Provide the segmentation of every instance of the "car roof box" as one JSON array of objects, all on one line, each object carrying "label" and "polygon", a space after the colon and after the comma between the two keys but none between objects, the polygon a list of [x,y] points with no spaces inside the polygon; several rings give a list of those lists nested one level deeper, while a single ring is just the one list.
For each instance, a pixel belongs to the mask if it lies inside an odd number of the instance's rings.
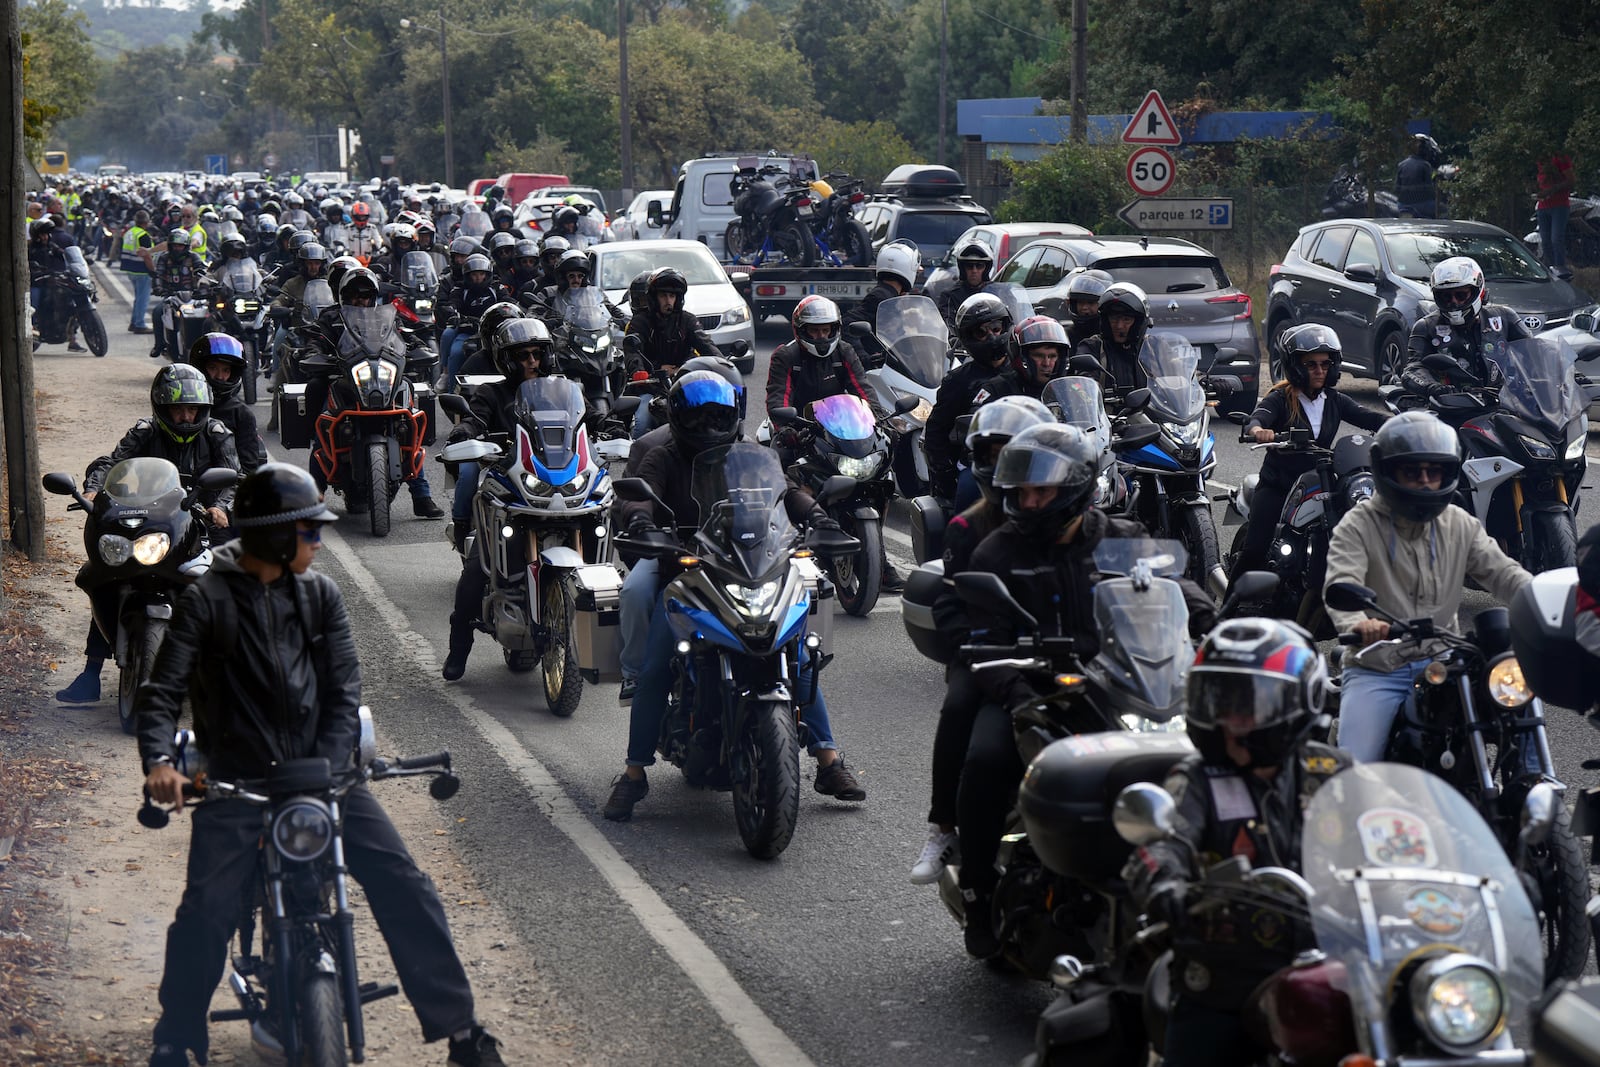
[{"label": "car roof box", "polygon": [[963,195],[967,186],[958,172],[946,166],[919,164],[906,164],[894,168],[882,181],[881,188],[884,193],[901,197],[920,198],[938,198]]}]

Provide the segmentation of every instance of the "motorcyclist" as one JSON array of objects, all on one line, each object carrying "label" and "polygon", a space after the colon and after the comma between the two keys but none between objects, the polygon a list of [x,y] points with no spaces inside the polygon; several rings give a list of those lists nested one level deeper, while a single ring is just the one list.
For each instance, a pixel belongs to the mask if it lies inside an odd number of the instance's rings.
[{"label": "motorcyclist", "polygon": [[296,191],[290,190],[283,199],[285,209],[279,216],[280,224],[288,224],[298,228],[309,228],[313,223],[313,217],[304,209],[305,199]]},{"label": "motorcyclist", "polygon": [[841,316],[837,304],[825,297],[812,296],[801,299],[790,319],[794,339],[774,352],[770,363],[766,391],[767,415],[780,408],[803,409],[821,399],[843,393],[856,395],[868,403],[877,419],[885,416],[867,385],[859,354],[842,336]]},{"label": "motorcyclist", "polygon": [[[672,512],[680,528],[699,526],[699,507],[690,491],[694,458],[703,451],[739,440],[742,420],[740,401],[728,379],[710,370],[686,373],[673,383],[668,400],[671,441],[647,453],[637,473]],[[666,620],[664,599],[657,593],[649,627],[642,669],[632,703],[625,770],[615,780],[602,814],[610,821],[628,821],[634,807],[649,792],[645,768],[655,762],[655,749],[672,679],[673,636]],[[799,670],[798,692],[805,695],[799,714],[818,765],[814,786],[816,792],[845,801],[864,801],[866,794],[840,756],[829,725],[826,703],[808,659]],[[790,480],[784,501],[791,520],[839,537],[839,527],[811,497]],[[647,539],[655,529],[652,504],[630,501],[622,504],[622,519],[630,537]],[[661,585],[676,576],[676,562],[661,561]]]},{"label": "motorcyclist", "polygon": [[844,326],[863,321],[876,329],[876,315],[878,306],[885,300],[905,295],[912,291],[919,272],[919,261],[916,249],[901,242],[890,242],[880,250],[875,261],[876,284],[858,304],[849,309],[844,319]]},{"label": "motorcyclist", "polygon": [[490,212],[490,218],[492,230],[491,236],[495,233],[507,233],[512,235],[514,239],[521,235],[515,232],[515,210],[509,205],[501,203],[495,205]]},{"label": "motorcyclist", "polygon": [[232,434],[241,471],[246,475],[252,474],[269,460],[260,435],[254,410],[240,398],[240,385],[248,367],[241,343],[227,333],[213,332],[200,336],[187,351],[187,362],[202,371],[210,387],[213,399],[210,416],[228,427]]},{"label": "motorcyclist", "polygon": [[[195,290],[205,272],[205,265],[201,257],[190,250],[191,236],[187,230],[176,228],[169,234],[166,250],[157,256],[152,284],[154,295],[163,298]],[[157,324],[156,344],[150,355],[156,358],[164,353],[171,359],[176,360],[182,358],[177,346],[182,324],[171,307],[164,307]]]},{"label": "motorcyclist", "polygon": [[[572,249],[563,254],[557,265],[559,281],[555,287],[546,287],[539,290],[531,301],[521,301],[536,314],[543,316],[552,327],[560,325],[562,318],[561,306],[562,298],[571,290],[586,288],[592,284],[592,263],[588,254],[577,249]],[[614,323],[620,326],[626,323],[627,318],[620,309],[607,298],[602,291],[600,295],[601,304],[611,316]]]},{"label": "motorcyclist", "polygon": [[[1317,446],[1331,448],[1345,422],[1375,432],[1387,416],[1364,406],[1336,390],[1343,352],[1336,332],[1325,325],[1309,323],[1288,328],[1279,339],[1285,377],[1263,397],[1243,431],[1259,443],[1270,442],[1297,426],[1309,429]],[[1256,488],[1251,499],[1245,537],[1230,574],[1230,582],[1244,572],[1262,567],[1289,493],[1300,477],[1315,468],[1315,456],[1269,450],[1264,458]]]},{"label": "motorcyclist", "polygon": [[937,307],[948,327],[954,330],[957,311],[966,299],[982,291],[985,284],[990,280],[994,264],[993,254],[985,244],[977,240],[970,240],[957,250],[955,261],[957,277],[953,285],[940,294]]},{"label": "motorcyclist", "polygon": [[347,253],[361,259],[364,264],[368,263],[382,251],[383,243],[381,234],[377,226],[372,224],[372,208],[364,201],[359,200],[350,206],[349,212],[351,220]]},{"label": "motorcyclist", "polygon": [[1442,160],[1442,154],[1437,143],[1431,136],[1419,134],[1414,137],[1411,153],[1398,164],[1395,183],[1395,194],[1401,213],[1420,218],[1435,218],[1437,214],[1436,168]]},{"label": "motorcyclist", "polygon": [[1139,362],[1139,354],[1149,326],[1150,318],[1148,299],[1142,289],[1130,283],[1118,282],[1106,288],[1099,298],[1099,333],[1080,342],[1077,352],[1095,357],[1102,367],[1100,382],[1103,389],[1125,391],[1146,386],[1149,380]]},{"label": "motorcyclist", "polygon": [[[1497,390],[1505,378],[1500,362],[1509,343],[1531,337],[1518,315],[1506,306],[1489,304],[1484,274],[1476,261],[1461,255],[1437,263],[1430,274],[1430,287],[1437,310],[1416,320],[1408,339],[1408,361],[1400,380],[1408,392],[1421,396],[1441,395],[1474,386]],[[1424,359],[1433,353],[1450,357],[1461,369],[1461,374],[1441,376],[1422,364]]]},{"label": "motorcyclist", "polygon": [[580,232],[581,214],[577,207],[564,204],[554,212],[551,221],[551,234],[562,238],[568,242],[571,249],[578,249],[587,243]]},{"label": "motorcyclist", "polygon": [[[240,465],[233,436],[225,424],[208,416],[213,404],[209,384],[203,372],[184,363],[163,366],[153,379],[150,394],[152,417],[140,419],[126,432],[112,453],[95,458],[86,469],[82,494],[92,501],[101,489],[108,472],[119,462],[139,456],[169,459],[184,477],[196,476],[207,469],[223,467],[239,471]],[[86,640],[84,670],[64,689],[55,694],[62,703],[94,703],[100,699],[100,673],[104,660],[112,657],[116,634],[103,634],[92,620]],[[197,500],[205,508],[208,524],[219,530],[227,529],[234,490],[201,491]]]},{"label": "motorcyclist", "polygon": [[[1001,491],[1007,520],[974,549],[968,570],[999,575],[1014,598],[1040,622],[1040,636],[1070,636],[1079,662],[1091,660],[1101,646],[1091,590],[1098,578],[1093,552],[1103,539],[1148,537],[1139,523],[1109,517],[1092,506],[1099,461],[1099,448],[1077,427],[1054,423],[1022,429],[1000,450],[993,481]],[[996,856],[1014,793],[1024,771],[1014,738],[1011,710],[1038,697],[1027,676],[1015,668],[999,665],[980,677],[987,699],[975,716],[958,795],[958,821],[961,856],[960,885],[967,903],[966,948],[973,957],[987,959],[999,952],[1000,942],[991,918]],[[1215,607],[1203,591],[1189,579],[1178,579],[1189,608],[1190,635],[1203,635],[1215,620]],[[1011,622],[973,605],[967,609],[972,631],[983,631],[989,644],[1008,644],[1011,639]]]},{"label": "motorcyclist", "polygon": [[[936,628],[955,642],[964,642],[969,627],[964,604],[954,590],[953,575],[969,570],[971,556],[977,545],[1004,521],[1000,493],[993,480],[999,450],[1025,428],[1056,421],[1048,408],[1029,397],[1007,396],[985,405],[975,412],[965,438],[965,452],[982,498],[947,522],[943,545],[943,560],[945,580],[933,607]],[[946,865],[960,866],[960,849],[956,832],[958,791],[974,718],[983,701],[983,693],[968,665],[956,659],[945,669],[946,691],[934,737],[928,837],[910,875],[912,884],[932,884]]]},{"label": "motorcyclist", "polygon": [[[154,800],[181,808],[188,779],[175,768],[174,731],[185,704],[192,705],[198,745],[206,752],[211,773],[223,779],[264,777],[275,763],[307,757],[325,757],[336,774],[352,769],[359,725],[360,669],[343,598],[332,579],[311,569],[325,523],[335,521],[310,478],[296,468],[274,462],[241,483],[237,494],[241,538],[217,551],[212,569],[182,595],[149,683],[140,689],[135,708],[146,787]],[[449,1064],[455,1067],[504,1067],[497,1041],[476,1021],[470,983],[454,948],[442,904],[430,879],[417,868],[388,818],[364,785],[356,785],[340,801],[345,864],[362,887],[427,1042],[449,1038]],[[190,1050],[203,1063],[208,1053],[207,1009],[222,972],[239,903],[256,872],[261,811],[245,803],[201,803],[192,814],[189,878],[168,935],[151,1067],[185,1067]]]},{"label": "motorcyclist", "polygon": [[220,284],[226,273],[230,264],[248,262],[259,271],[254,259],[250,256],[248,243],[243,236],[237,233],[228,233],[222,237],[218,245],[216,257],[202,280],[202,285]]},{"label": "motorcyclist", "polygon": [[1009,338],[1013,324],[1007,305],[994,294],[981,293],[968,298],[958,310],[956,321],[957,339],[969,358],[946,374],[938,389],[926,426],[924,440],[932,495],[942,500],[971,503],[978,496],[969,474],[964,487],[957,467],[958,441],[956,434],[957,420],[973,411],[975,397],[987,381],[998,374],[1009,355]]},{"label": "motorcyclist", "polygon": [[1115,283],[1115,279],[1103,269],[1076,268],[1069,274],[1067,282],[1067,329],[1073,352],[1077,351],[1083,342],[1100,333],[1100,318],[1099,301],[1105,290]]},{"label": "motorcyclist", "polygon": [[294,225],[282,222],[275,231],[272,246],[261,257],[260,265],[263,272],[271,274],[285,268],[292,269],[296,265],[295,250],[290,243],[298,231]]},{"label": "motorcyclist", "polygon": [[445,362],[446,377],[452,382],[461,372],[461,365],[465,361],[467,333],[460,328],[462,324],[474,323],[489,306],[506,298],[508,294],[493,280],[492,266],[488,257],[481,253],[474,253],[467,259],[464,269],[462,283],[450,296],[448,307],[457,326]]},{"label": "motorcyclist", "polygon": [[[1377,433],[1370,451],[1377,492],[1351,509],[1333,530],[1328,551],[1326,585],[1353,581],[1376,591],[1380,608],[1400,619],[1431,618],[1437,627],[1459,632],[1457,616],[1468,577],[1503,604],[1532,579],[1530,574],[1503,553],[1476,517],[1451,502],[1458,486],[1462,457],[1456,431],[1427,411],[1408,411],[1390,418]],[[1396,710],[1411,700],[1412,684],[1441,647],[1432,641],[1379,644],[1389,636],[1389,623],[1360,612],[1343,612],[1328,606],[1329,618],[1340,632],[1355,632],[1361,644],[1345,649],[1341,686],[1339,744],[1361,763],[1381,760]],[[1537,773],[1537,750],[1521,752],[1527,773]]]},{"label": "motorcyclist", "polygon": [[[36,314],[43,299],[45,281],[50,275],[67,271],[67,258],[62,248],[50,239],[56,225],[50,218],[42,218],[29,223],[28,258],[30,303]],[[84,347],[73,341],[75,351],[82,351]]]},{"label": "motorcyclist", "polygon": [[[685,276],[675,268],[662,266],[649,274],[642,311],[636,310],[626,329],[626,336],[638,338],[638,347],[625,346],[628,373],[633,378],[643,375],[668,376],[694,355],[720,357],[722,353],[701,325],[698,317],[683,308],[688,286]],[[648,404],[642,403],[635,413],[632,435],[638,437],[649,431],[653,424]]]},{"label": "motorcyclist", "polygon": [[1261,1061],[1266,1051],[1255,1043],[1241,1013],[1255,989],[1309,946],[1284,929],[1279,913],[1238,904],[1199,916],[1189,913],[1205,869],[1231,856],[1243,856],[1253,865],[1299,869],[1303,811],[1325,781],[1351,764],[1350,756],[1307,737],[1324,703],[1326,672],[1309,635],[1292,623],[1262,617],[1226,620],[1202,642],[1186,682],[1186,730],[1198,751],[1179,762],[1168,774],[1164,786],[1177,803],[1172,837],[1137,849],[1123,873],[1148,917],[1171,924],[1174,957],[1169,965],[1174,998],[1167,1020],[1164,1063],[1177,1067],[1228,1067]]},{"label": "motorcyclist", "polygon": [[515,291],[517,286],[514,282],[514,261],[516,254],[517,238],[508,231],[496,231],[488,236],[484,242],[494,268],[496,280],[511,291]]},{"label": "motorcyclist", "polygon": [[1015,325],[1008,338],[1009,366],[983,384],[973,399],[973,406],[978,409],[998,396],[1021,395],[1039,399],[1047,383],[1064,372],[1065,360],[1070,352],[1067,332],[1060,322],[1048,316],[1034,315]]},{"label": "motorcyclist", "polygon": [[572,250],[571,242],[559,235],[551,234],[545,238],[541,246],[540,259],[541,277],[538,287],[558,286],[561,281],[558,266],[561,259],[567,252]]},{"label": "motorcyclist", "polygon": [[385,254],[374,258],[369,266],[383,280],[396,284],[402,284],[406,281],[403,266],[406,256],[417,248],[417,235],[415,227],[406,222],[398,222],[390,225]]},{"label": "motorcyclist", "polygon": [[423,216],[414,226],[416,233],[416,246],[418,250],[425,252],[433,259],[436,272],[442,277],[449,271],[449,259],[447,254],[437,246],[437,227],[431,219]]},{"label": "motorcyclist", "polygon": [[512,276],[506,286],[515,293],[520,291],[522,287],[530,283],[537,282],[540,276],[539,247],[536,241],[526,238],[520,238],[515,243],[512,260]]}]

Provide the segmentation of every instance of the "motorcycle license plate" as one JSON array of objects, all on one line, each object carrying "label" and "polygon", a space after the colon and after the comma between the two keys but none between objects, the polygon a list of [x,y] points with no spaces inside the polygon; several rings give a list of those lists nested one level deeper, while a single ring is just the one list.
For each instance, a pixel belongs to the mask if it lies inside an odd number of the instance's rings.
[{"label": "motorcycle license plate", "polygon": [[813,214],[813,208],[809,206],[805,206],[797,208],[797,215],[801,218],[810,218]]},{"label": "motorcycle license plate", "polygon": [[865,295],[864,286],[854,283],[814,283],[805,287],[807,293],[827,297],[859,298]]}]

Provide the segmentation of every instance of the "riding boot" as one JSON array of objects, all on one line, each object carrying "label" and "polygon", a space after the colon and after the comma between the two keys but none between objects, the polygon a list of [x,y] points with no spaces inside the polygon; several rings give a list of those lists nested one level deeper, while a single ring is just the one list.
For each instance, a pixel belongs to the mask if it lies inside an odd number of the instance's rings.
[{"label": "riding boot", "polygon": [[101,695],[100,673],[103,666],[103,660],[87,659],[85,668],[68,686],[56,693],[57,700],[63,703],[78,704],[98,702]]},{"label": "riding boot", "polygon": [[448,681],[455,681],[463,676],[474,639],[474,630],[470,621],[458,621],[458,616],[453,612],[450,618],[449,649],[442,671],[443,678]]}]

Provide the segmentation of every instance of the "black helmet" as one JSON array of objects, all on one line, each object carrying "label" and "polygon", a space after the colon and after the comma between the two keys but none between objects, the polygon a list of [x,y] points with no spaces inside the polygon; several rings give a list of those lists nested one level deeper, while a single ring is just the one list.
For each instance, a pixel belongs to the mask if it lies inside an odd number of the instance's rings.
[{"label": "black helmet", "polygon": [[[1438,516],[1450,502],[1457,488],[1461,463],[1460,447],[1456,432],[1430,412],[1414,410],[1400,413],[1388,419],[1374,436],[1370,453],[1378,494],[1396,517],[1418,522],[1428,522]],[[1399,466],[1419,463],[1437,464],[1444,469],[1439,489],[1421,489],[1400,485],[1397,474]]]},{"label": "black helmet", "polygon": [[300,232],[292,223],[282,223],[275,230],[275,240],[279,248],[292,250],[292,239]]},{"label": "black helmet", "polygon": [[1000,493],[994,483],[995,468],[1000,450],[1024,429],[1056,421],[1050,410],[1040,401],[1028,396],[1008,395],[981,405],[971,418],[964,444],[971,472],[985,500],[993,507],[1000,505]]},{"label": "black helmet", "polygon": [[[955,325],[959,340],[969,356],[989,365],[996,365],[1007,355],[1010,331],[1013,325],[1011,315],[1005,303],[992,293],[977,293],[967,298],[958,308]],[[1000,331],[994,334],[991,324],[998,324]],[[987,328],[989,332],[980,333],[980,328]]]},{"label": "black helmet", "polygon": [[297,251],[307,244],[316,242],[316,236],[312,231],[301,229],[296,229],[290,239],[288,246],[290,250]]},{"label": "black helmet", "polygon": [[563,254],[557,264],[557,276],[561,287],[565,289],[567,274],[574,272],[581,272],[587,280],[591,270],[588,256],[582,250],[572,249]]},{"label": "black helmet", "polygon": [[542,373],[550,373],[551,334],[540,319],[519,317],[502,322],[489,336],[494,365],[512,383],[522,380],[525,373],[523,368],[524,358],[529,350],[537,350],[540,355],[539,365]]},{"label": "black helmet", "polygon": [[[1003,447],[995,464],[994,485],[1002,491],[1005,513],[1025,536],[1052,542],[1071,520],[1085,512],[1095,489],[1099,458],[1098,450],[1080,428],[1053,422],[1024,428]],[[1056,495],[1042,508],[1027,510],[1021,508],[1019,489],[1056,487]]]},{"label": "black helmet", "polygon": [[298,552],[296,524],[301,521],[324,523],[336,521],[337,515],[328,509],[314,480],[305,470],[283,463],[269,461],[239,483],[234,500],[232,522],[239,530],[241,546],[245,552],[264,561],[285,566]]},{"label": "black helmet", "polygon": [[503,300],[494,303],[483,310],[479,317],[479,336],[487,342],[492,340],[501,326],[510,321],[523,318],[524,311],[516,302]]},{"label": "black helmet", "polygon": [[[339,301],[341,305],[351,305],[368,307],[375,306],[380,292],[380,286],[376,276],[370,269],[358,266],[348,269],[343,275],[338,288]],[[355,305],[356,300],[369,299],[370,303]]]},{"label": "black helmet", "polygon": [[350,255],[342,255],[330,261],[324,271],[331,291],[336,296],[339,292],[345,275],[348,271],[362,266],[360,260]]},{"label": "black helmet", "polygon": [[576,208],[569,205],[565,205],[555,211],[552,220],[556,227],[561,227],[570,224],[576,227],[581,219],[581,214]]},{"label": "black helmet", "polygon": [[1071,345],[1065,329],[1057,319],[1043,315],[1034,315],[1016,325],[1009,338],[1009,352],[1012,366],[1025,388],[1035,389],[1044,383],[1037,381],[1037,365],[1032,350],[1039,346],[1054,346],[1057,350],[1057,361],[1053,374],[1063,373],[1065,360],[1071,353]]},{"label": "black helmet", "polygon": [[729,381],[710,369],[680,375],[673,383],[668,394],[668,412],[672,435],[680,447],[692,455],[708,448],[730,443],[738,437],[741,419],[739,398]]},{"label": "black helmet", "polygon": [[1094,301],[1098,313],[1098,303],[1105,290],[1115,283],[1114,278],[1104,270],[1088,268],[1076,268],[1068,275],[1067,293],[1068,309],[1076,316],[1076,301]]},{"label": "black helmet", "polygon": [[645,270],[636,275],[629,284],[628,299],[630,308],[634,314],[639,314],[648,307],[648,289],[653,271]]},{"label": "black helmet", "polygon": [[247,367],[241,343],[229,334],[217,331],[200,336],[190,347],[187,354],[187,363],[204,371],[207,364],[215,360],[222,360],[229,364],[233,372],[229,380],[221,381],[206,375],[214,397],[218,399],[226,399],[236,395]]},{"label": "black helmet", "polygon": [[506,231],[498,231],[488,236],[485,244],[490,256],[496,265],[502,265],[511,259],[515,254],[517,239],[514,235]]},{"label": "black helmet", "polygon": [[514,210],[509,206],[502,203],[496,206],[491,213],[491,223],[498,231],[504,223],[504,229],[509,229],[514,223]]},{"label": "black helmet", "polygon": [[544,238],[542,245],[541,258],[548,269],[558,262],[562,255],[571,250],[571,244],[566,238],[556,234],[552,234]]},{"label": "black helmet", "polygon": [[248,255],[248,245],[245,239],[236,231],[223,237],[220,243],[220,249],[224,259],[237,258],[242,258]]},{"label": "black helmet", "polygon": [[33,221],[29,226],[29,235],[32,240],[42,237],[48,237],[56,227],[54,221],[47,217]]},{"label": "black helmet", "polygon": [[468,256],[481,251],[481,247],[475,239],[465,236],[458,236],[451,243],[449,247],[450,256]]},{"label": "black helmet", "polygon": [[697,371],[708,371],[722,376],[735,389],[741,421],[745,415],[747,395],[742,375],[737,366],[732,360],[724,356],[695,356],[684,362],[675,374],[675,378]]},{"label": "black helmet", "polygon": [[[152,413],[157,423],[166,434],[180,444],[188,443],[204,432],[213,402],[213,397],[208,380],[199,368],[186,364],[175,364],[162,368],[156,375],[151,388]],[[170,406],[197,406],[202,409],[193,423],[175,423],[170,417],[169,410]]]},{"label": "black helmet", "polygon": [[648,285],[648,297],[652,310],[656,305],[655,299],[658,293],[674,293],[680,297],[680,308],[682,304],[682,298],[687,294],[688,284],[686,278],[680,271],[672,267],[661,267],[651,273]]},{"label": "black helmet", "polygon": [[1325,353],[1330,361],[1323,388],[1335,386],[1339,377],[1342,355],[1341,344],[1335,331],[1326,325],[1307,323],[1286,329],[1280,338],[1280,346],[1283,356],[1283,371],[1290,384],[1301,392],[1309,392],[1309,378],[1301,360],[1314,353]]},{"label": "black helmet", "polygon": [[957,281],[962,284],[966,283],[965,271],[968,265],[977,264],[983,267],[983,282],[988,282],[994,263],[992,252],[980,241],[972,240],[964,244],[956,253],[955,261],[959,276]]},{"label": "black helmet", "polygon": [[514,259],[518,261],[527,260],[537,261],[539,254],[539,247],[536,241],[528,238],[517,239],[514,246]]},{"label": "black helmet", "polygon": [[1322,710],[1327,682],[1326,670],[1308,634],[1294,623],[1268,618],[1243,618],[1224,621],[1208,634],[1199,647],[1186,682],[1187,733],[1207,763],[1229,767],[1240,765],[1229,755],[1226,742],[1230,737],[1249,753],[1249,768],[1278,767],[1304,736]]},{"label": "black helmet", "polygon": [[1136,319],[1125,344],[1136,351],[1141,347],[1150,319],[1148,299],[1141,288],[1130,283],[1118,282],[1106,288],[1099,299],[1100,329],[1101,336],[1110,342],[1113,337],[1109,320],[1111,315],[1120,313],[1132,315]]},{"label": "black helmet", "polygon": [[[178,228],[169,232],[168,241],[169,247],[175,247],[187,250],[192,246],[192,234],[186,230]],[[33,225],[37,226],[49,220],[43,220]]]},{"label": "black helmet", "polygon": [[[475,273],[480,273],[493,276],[493,264],[489,257],[481,252],[475,252],[468,256],[466,261],[462,268],[463,277]],[[489,279],[484,279],[486,284]]]}]

